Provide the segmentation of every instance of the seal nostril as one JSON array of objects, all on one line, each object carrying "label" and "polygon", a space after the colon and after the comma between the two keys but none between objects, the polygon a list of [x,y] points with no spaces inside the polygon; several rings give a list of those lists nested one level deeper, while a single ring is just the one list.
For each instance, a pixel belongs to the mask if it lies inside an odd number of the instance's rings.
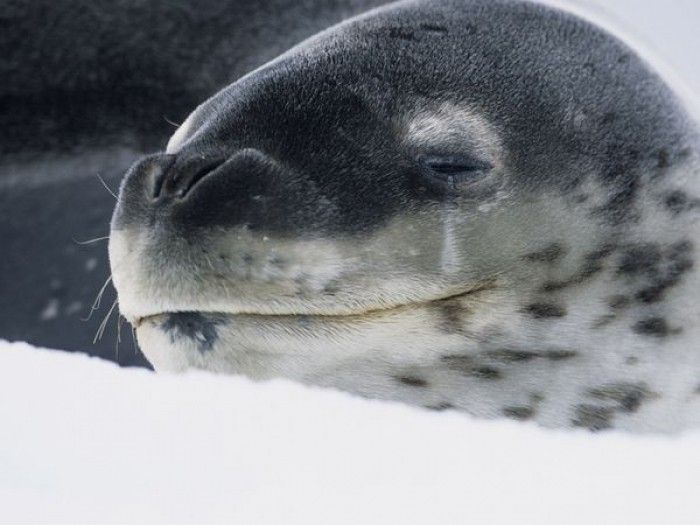
[{"label": "seal nostril", "polygon": [[167,197],[184,198],[191,189],[200,181],[215,170],[225,162],[225,159],[220,158],[210,159],[199,159],[187,162],[182,165],[169,165],[156,174],[153,185],[153,199],[157,199],[161,197]]},{"label": "seal nostril", "polygon": [[150,171],[150,175],[153,189],[152,196],[155,200],[160,195],[166,177],[175,161],[175,156],[168,154],[157,154],[148,159],[147,167]]},{"label": "seal nostril", "polygon": [[[225,159],[216,159],[202,166],[197,170],[192,173],[189,177],[181,176],[178,174],[175,175],[176,179],[174,182],[174,187],[179,188],[175,191],[178,198],[183,198],[196,184],[223,164]],[[179,184],[177,179],[183,179]]]},{"label": "seal nostril", "polygon": [[154,178],[152,198],[157,199],[161,192],[165,179],[167,172],[167,170],[162,169],[156,173]]}]

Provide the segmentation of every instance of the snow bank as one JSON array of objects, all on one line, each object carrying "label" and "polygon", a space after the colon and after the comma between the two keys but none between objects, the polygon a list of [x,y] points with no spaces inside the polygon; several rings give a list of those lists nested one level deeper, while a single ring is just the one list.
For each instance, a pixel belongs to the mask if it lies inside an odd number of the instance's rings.
[{"label": "snow bank", "polygon": [[0,348],[0,522],[5,523],[147,523],[250,524],[315,523],[480,523],[594,524],[699,523],[700,511],[700,433],[671,438],[545,431],[522,423],[478,421],[457,413],[423,411],[399,405],[359,399],[336,392],[302,387],[285,381],[254,383],[242,378],[194,373],[182,376],[159,375],[140,369],[120,369],[110,363],[80,355],[35,349],[25,344],[1,343]]}]

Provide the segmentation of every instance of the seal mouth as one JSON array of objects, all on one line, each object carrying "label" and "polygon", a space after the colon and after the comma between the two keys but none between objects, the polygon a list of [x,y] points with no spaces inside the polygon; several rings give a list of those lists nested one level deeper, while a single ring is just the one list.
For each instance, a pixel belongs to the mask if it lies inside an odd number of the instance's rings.
[{"label": "seal mouth", "polygon": [[340,314],[332,313],[325,314],[316,312],[312,313],[283,313],[275,314],[250,311],[242,311],[236,312],[181,309],[164,311],[135,318],[132,324],[137,329],[146,321],[153,320],[166,315],[180,313],[197,313],[211,315],[221,315],[231,317],[254,317],[260,319],[306,318],[313,319],[344,320],[350,320],[395,312],[421,307],[436,305],[449,301],[465,298],[471,298],[483,293],[497,288],[497,283],[493,280],[475,286],[464,291],[429,300],[404,303],[386,307],[370,308],[359,311]]}]

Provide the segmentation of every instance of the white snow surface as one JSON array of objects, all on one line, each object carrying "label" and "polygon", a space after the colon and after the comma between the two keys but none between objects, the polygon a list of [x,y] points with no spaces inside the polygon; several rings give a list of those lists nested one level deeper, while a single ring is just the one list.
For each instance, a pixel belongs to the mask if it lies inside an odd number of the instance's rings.
[{"label": "white snow surface", "polygon": [[284,381],[255,383],[245,378],[198,373],[179,375],[157,374],[141,369],[119,369],[116,365],[82,355],[36,349],[24,343],[0,343],[0,523],[239,524],[509,523],[526,524],[697,524],[700,520],[700,432],[673,437],[544,430],[525,423],[477,420],[456,412],[432,412],[390,403],[360,399],[339,392],[309,388]]}]

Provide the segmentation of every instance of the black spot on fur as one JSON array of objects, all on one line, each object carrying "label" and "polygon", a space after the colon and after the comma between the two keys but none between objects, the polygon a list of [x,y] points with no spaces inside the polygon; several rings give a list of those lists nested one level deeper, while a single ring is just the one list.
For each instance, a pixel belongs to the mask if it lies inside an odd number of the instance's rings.
[{"label": "black spot on fur", "polygon": [[582,404],[575,407],[575,415],[572,420],[572,424],[577,427],[581,427],[586,428],[592,431],[598,431],[611,428],[612,424],[612,419],[614,415],[614,408],[586,404]]},{"label": "black spot on fur", "polygon": [[574,280],[565,280],[561,281],[548,281],[543,284],[541,291],[546,293],[555,292],[564,289],[573,284],[574,284]]},{"label": "black spot on fur", "polygon": [[618,318],[620,311],[628,307],[631,303],[631,299],[624,295],[616,295],[609,298],[608,305],[613,312],[598,317],[592,325],[593,328],[600,328],[608,325]]},{"label": "black spot on fur", "polygon": [[468,376],[480,379],[498,379],[502,376],[500,370],[489,366],[485,366],[475,363],[475,362],[472,356],[460,355],[446,355],[441,357],[441,361],[445,363],[448,369],[455,371]]},{"label": "black spot on fur", "polygon": [[455,371],[467,374],[470,374],[474,368],[475,364],[472,356],[462,355],[445,355],[441,357],[441,361],[443,361],[449,369]]},{"label": "black spot on fur", "polygon": [[545,399],[545,396],[541,393],[533,393],[529,396],[534,404],[537,404],[541,402]]},{"label": "black spot on fur", "polygon": [[597,259],[586,259],[583,264],[577,276],[577,282],[584,282],[585,280],[601,271],[604,267],[601,261]]},{"label": "black spot on fur", "polygon": [[630,356],[626,358],[625,362],[629,365],[635,365],[639,363],[639,358],[635,356]]},{"label": "black spot on fur", "polygon": [[659,276],[653,283],[637,292],[634,298],[643,303],[654,303],[662,300],[666,291],[680,283],[683,274],[692,269],[694,264],[693,261],[689,259],[683,259],[670,263],[664,274]]},{"label": "black spot on fur", "polygon": [[691,210],[700,208],[700,199],[692,198],[682,190],[674,190],[664,196],[663,203],[665,206],[672,214],[676,216]]},{"label": "black spot on fur", "polygon": [[663,300],[667,290],[680,283],[683,275],[694,267],[694,263],[690,254],[693,245],[688,241],[680,241],[664,251],[654,244],[637,245],[628,249],[620,259],[618,267],[618,274],[625,275],[630,279],[646,279],[645,285],[635,293],[635,300],[647,304],[658,302]]},{"label": "black spot on fur", "polygon": [[442,411],[449,410],[455,408],[451,403],[445,402],[444,402],[434,405],[426,405],[425,408],[435,411]]},{"label": "black spot on fur", "polygon": [[659,151],[657,155],[657,167],[660,169],[665,169],[669,167],[671,163],[670,162],[670,156],[668,150],[664,148]]},{"label": "black spot on fur", "polygon": [[672,329],[664,318],[660,317],[651,317],[639,321],[633,326],[633,330],[638,333],[643,335],[662,338],[669,336],[673,333],[677,333],[678,329]]},{"label": "black spot on fur", "polygon": [[440,302],[438,306],[441,322],[441,328],[448,333],[458,333],[462,331],[463,327],[463,320],[462,316],[465,312],[465,309],[459,301],[455,300],[446,300]]},{"label": "black spot on fur", "polygon": [[502,413],[507,417],[521,421],[530,419],[535,415],[535,410],[533,407],[525,406],[511,406],[503,408]]},{"label": "black spot on fur", "polygon": [[160,328],[168,335],[172,344],[179,338],[184,336],[195,342],[197,347],[200,352],[210,351],[218,339],[218,332],[217,327],[228,322],[224,316],[208,314],[204,314],[196,312],[179,312],[168,315],[165,321],[161,323]]},{"label": "black spot on fur", "polygon": [[611,244],[607,244],[592,252],[587,253],[584,257],[580,268],[574,275],[567,279],[559,281],[548,281],[542,287],[542,292],[555,292],[571,286],[580,284],[588,280],[604,268],[604,260],[617,248]]},{"label": "black spot on fur", "polygon": [[577,357],[578,353],[577,352],[568,350],[549,350],[544,353],[544,357],[552,361],[559,361],[566,360]]},{"label": "black spot on fur", "polygon": [[607,400],[617,402],[617,409],[623,412],[628,413],[636,412],[644,401],[657,396],[645,383],[615,383],[613,384],[608,384],[588,391],[591,396],[600,400]]},{"label": "black spot on fur", "polygon": [[472,369],[470,375],[476,378],[490,380],[499,379],[502,377],[501,373],[498,369],[486,366],[480,366]]},{"label": "black spot on fur", "polygon": [[541,319],[560,318],[566,316],[566,309],[558,305],[547,303],[534,303],[525,307],[524,311],[537,319]]},{"label": "black spot on fur", "polygon": [[587,267],[592,266],[592,263],[597,263],[603,260],[613,253],[616,248],[616,246],[612,244],[607,244],[593,251],[586,254],[584,260],[584,265],[582,271]]},{"label": "black spot on fur", "polygon": [[662,300],[664,292],[667,286],[663,283],[657,283],[639,291],[635,294],[635,298],[639,301],[643,303],[652,303],[657,302]]},{"label": "black spot on fur", "polygon": [[693,251],[693,245],[689,240],[684,240],[673,245],[669,250],[667,256],[670,262],[667,274],[667,279],[672,279],[680,276],[694,267],[694,262],[691,256],[691,252]]},{"label": "black spot on fur", "polygon": [[529,361],[538,357],[540,357],[540,354],[530,351],[506,349],[501,349],[497,350],[485,352],[487,356],[495,360],[506,363]]},{"label": "black spot on fur", "polygon": [[622,274],[635,275],[644,273],[648,274],[652,274],[657,271],[662,258],[661,252],[657,244],[644,244],[628,249],[622,256],[618,266],[618,273]]},{"label": "black spot on fur", "polygon": [[608,302],[609,307],[614,310],[621,310],[628,307],[630,305],[631,301],[629,297],[622,295],[617,295],[610,298]]},{"label": "black spot on fur", "polygon": [[409,386],[414,387],[424,388],[428,386],[428,382],[424,379],[414,376],[402,376],[395,378],[400,382],[405,385]]},{"label": "black spot on fur", "polygon": [[533,262],[553,263],[560,259],[565,254],[565,250],[560,243],[552,243],[541,250],[524,255],[524,259]]},{"label": "black spot on fur", "polygon": [[689,199],[686,193],[680,190],[675,190],[677,191],[673,191],[666,196],[664,202],[666,206],[673,214],[677,215],[685,211],[686,207],[688,203]]},{"label": "black spot on fur", "polygon": [[514,349],[501,349],[497,350],[485,352],[488,357],[503,363],[510,363],[525,362],[541,358],[553,361],[559,361],[569,359],[577,356],[577,352],[559,349],[553,349],[542,351],[512,350]]},{"label": "black spot on fur", "polygon": [[686,239],[678,242],[672,245],[669,251],[669,257],[673,260],[685,256],[690,253],[693,249],[693,243],[689,240]]},{"label": "black spot on fur", "polygon": [[599,260],[604,258],[610,255],[615,250],[616,246],[613,244],[606,244],[593,251],[586,254],[586,258],[592,260]]},{"label": "black spot on fur", "polygon": [[446,27],[434,24],[423,23],[419,26],[421,30],[431,33],[434,33],[446,35],[449,31]]}]

